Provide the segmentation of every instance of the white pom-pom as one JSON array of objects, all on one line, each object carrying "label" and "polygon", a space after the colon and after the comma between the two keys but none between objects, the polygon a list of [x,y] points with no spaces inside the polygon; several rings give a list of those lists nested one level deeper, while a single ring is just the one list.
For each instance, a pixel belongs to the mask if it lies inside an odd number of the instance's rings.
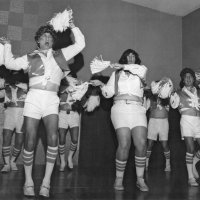
[{"label": "white pom-pom", "polygon": [[62,32],[66,30],[69,26],[69,22],[72,18],[72,12],[73,14],[72,10],[68,10],[66,9],[62,12],[60,12],[56,14],[55,15],[49,22],[49,24],[51,24],[56,32]]},{"label": "white pom-pom", "polygon": [[107,68],[111,65],[111,62],[109,61],[104,61],[100,55],[100,58],[96,57],[91,61],[90,65],[91,73],[94,74],[102,71]]},{"label": "white pom-pom", "polygon": [[94,109],[100,105],[100,98],[97,94],[97,96],[91,95],[88,99],[84,106],[84,107],[87,112],[91,112],[95,110]]},{"label": "white pom-pom", "polygon": [[71,94],[72,98],[75,100],[82,100],[80,99],[84,96],[88,89],[88,84],[89,86],[88,82],[86,82],[80,85],[74,86],[73,87],[74,90]]},{"label": "white pom-pom", "polygon": [[165,99],[169,97],[170,97],[171,94],[173,90],[173,84],[170,78],[164,77],[158,82],[153,81],[151,84],[151,89],[153,94],[157,94],[160,98]]}]

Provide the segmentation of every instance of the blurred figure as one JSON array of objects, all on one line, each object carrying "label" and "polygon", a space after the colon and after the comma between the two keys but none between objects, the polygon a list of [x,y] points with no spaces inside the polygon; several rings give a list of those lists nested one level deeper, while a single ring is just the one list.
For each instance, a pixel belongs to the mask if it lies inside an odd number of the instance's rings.
[{"label": "blurred figure", "polygon": [[[9,170],[16,171],[18,170],[16,163],[16,161],[21,151],[24,139],[23,123],[24,121],[23,113],[24,107],[24,103],[28,89],[28,78],[27,74],[24,74],[23,71],[11,71],[11,75],[7,77],[5,83],[5,101],[4,101],[6,109],[5,110],[5,116],[3,128],[3,145],[2,152],[4,160],[4,165],[1,171],[5,173],[11,171]],[[15,140],[14,145],[12,148],[12,155],[11,152],[12,140],[13,134],[15,131]]]}]

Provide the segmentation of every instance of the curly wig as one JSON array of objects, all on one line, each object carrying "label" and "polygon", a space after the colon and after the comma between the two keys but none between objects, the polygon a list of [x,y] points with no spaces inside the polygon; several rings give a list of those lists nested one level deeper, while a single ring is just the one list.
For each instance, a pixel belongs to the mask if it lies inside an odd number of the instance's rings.
[{"label": "curly wig", "polygon": [[181,88],[185,87],[184,86],[184,80],[185,76],[187,73],[191,74],[194,80],[194,85],[196,81],[196,79],[195,72],[190,68],[186,68],[182,69],[182,71],[180,73],[181,80],[179,85],[180,85]]},{"label": "curly wig", "polygon": [[41,36],[45,33],[50,33],[53,38],[54,42],[54,44],[57,38],[56,34],[52,26],[48,24],[47,25],[41,26],[39,28],[36,32],[35,37],[34,37],[37,44],[38,44],[38,41]]}]

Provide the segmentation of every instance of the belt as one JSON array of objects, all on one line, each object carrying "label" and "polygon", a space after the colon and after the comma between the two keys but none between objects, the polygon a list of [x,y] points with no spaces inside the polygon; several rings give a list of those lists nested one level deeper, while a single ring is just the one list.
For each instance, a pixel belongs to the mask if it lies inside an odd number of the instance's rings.
[{"label": "belt", "polygon": [[67,114],[71,113],[69,112],[72,111],[71,106],[67,103],[65,104],[59,105],[59,110],[66,111]]},{"label": "belt", "polygon": [[140,105],[141,107],[142,103],[143,102],[140,102],[132,100],[126,99],[122,99],[124,100],[115,100],[114,103],[122,102],[123,103],[127,104]]}]

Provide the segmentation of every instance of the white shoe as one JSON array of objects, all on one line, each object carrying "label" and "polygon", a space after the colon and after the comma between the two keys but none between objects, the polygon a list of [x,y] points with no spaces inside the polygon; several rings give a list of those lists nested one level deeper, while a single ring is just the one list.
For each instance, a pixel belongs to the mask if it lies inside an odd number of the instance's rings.
[{"label": "white shoe", "polygon": [[50,195],[49,194],[50,188],[49,184],[48,186],[42,185],[41,184],[39,195],[45,197],[49,197]]},{"label": "white shoe", "polygon": [[72,170],[73,168],[73,163],[72,159],[69,159],[68,157],[67,164],[68,169]]},{"label": "white shoe", "polygon": [[199,186],[199,184],[197,183],[195,178],[191,178],[188,180],[188,184],[191,186]]},{"label": "white shoe", "polygon": [[26,185],[25,184],[23,188],[24,196],[29,196],[30,197],[35,196],[34,187],[34,185],[29,185],[31,186]]},{"label": "white shoe", "polygon": [[196,165],[199,160],[196,156],[194,156],[193,161],[193,167],[192,165],[193,173],[194,176],[197,180],[199,177],[199,176],[198,172],[196,168]]},{"label": "white shoe", "polygon": [[145,182],[144,183],[144,179],[142,178],[138,178],[136,184],[136,186],[141,190],[139,191],[148,192],[149,190],[149,189]]},{"label": "white shoe", "polygon": [[10,166],[12,171],[18,171],[18,166],[17,168],[16,162],[11,162]]},{"label": "white shoe", "polygon": [[114,189],[119,191],[123,191],[124,190],[123,181],[123,177],[116,177],[114,185]]},{"label": "white shoe", "polygon": [[1,170],[2,173],[6,173],[10,172],[11,168],[10,165],[6,164],[6,166],[5,164]]}]

